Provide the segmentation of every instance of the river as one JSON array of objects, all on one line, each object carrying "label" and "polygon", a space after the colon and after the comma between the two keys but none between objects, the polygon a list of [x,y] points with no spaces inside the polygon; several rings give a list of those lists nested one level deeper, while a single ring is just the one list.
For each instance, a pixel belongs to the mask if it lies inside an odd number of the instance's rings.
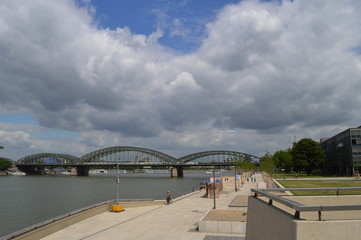
[{"label": "river", "polygon": [[[116,181],[116,171],[104,174],[91,175],[88,177],[54,175],[32,176],[0,176],[0,184],[1,188],[0,201],[0,237],[7,235],[14,232],[66,213],[85,207],[108,200],[116,199],[117,186]],[[119,175],[119,199],[165,199],[166,190],[172,192],[172,199],[200,188],[200,183],[210,177],[203,172],[185,172],[183,178],[170,178],[170,173],[123,173]]]}]

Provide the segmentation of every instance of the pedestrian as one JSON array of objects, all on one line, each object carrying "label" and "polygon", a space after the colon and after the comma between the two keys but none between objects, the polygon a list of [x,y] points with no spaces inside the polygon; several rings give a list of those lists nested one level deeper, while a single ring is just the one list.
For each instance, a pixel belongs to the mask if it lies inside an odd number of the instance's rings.
[{"label": "pedestrian", "polygon": [[170,191],[167,191],[166,198],[166,203],[167,205],[171,203],[171,196]]}]

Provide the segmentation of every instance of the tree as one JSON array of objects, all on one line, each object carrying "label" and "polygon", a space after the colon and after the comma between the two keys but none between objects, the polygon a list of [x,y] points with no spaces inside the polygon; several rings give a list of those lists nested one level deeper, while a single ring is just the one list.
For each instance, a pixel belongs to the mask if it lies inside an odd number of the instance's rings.
[{"label": "tree", "polygon": [[285,172],[289,173],[291,172],[293,168],[293,164],[292,157],[290,150],[279,150],[274,153],[273,158],[275,165],[278,169],[284,169]]},{"label": "tree", "polygon": [[7,169],[12,167],[12,165],[11,161],[5,158],[0,158],[0,170],[7,170]]},{"label": "tree", "polygon": [[271,177],[274,170],[275,166],[272,155],[271,154],[267,152],[262,158],[261,156],[260,163],[260,168],[261,170],[267,172]]},{"label": "tree", "polygon": [[256,165],[248,161],[244,161],[240,162],[238,166],[243,170],[246,171],[256,170],[257,166],[256,168]]},{"label": "tree", "polygon": [[245,156],[237,156],[235,155],[234,157],[235,167],[240,169],[242,171],[248,171],[255,170],[257,169],[256,165],[252,163],[248,160],[246,160]]},{"label": "tree", "polygon": [[303,138],[305,139],[302,139],[294,145],[291,151],[291,153],[293,161],[294,169],[296,172],[305,171],[309,175],[310,175],[312,171],[321,167],[325,160],[325,156],[324,152],[317,142],[313,140],[308,138]]}]

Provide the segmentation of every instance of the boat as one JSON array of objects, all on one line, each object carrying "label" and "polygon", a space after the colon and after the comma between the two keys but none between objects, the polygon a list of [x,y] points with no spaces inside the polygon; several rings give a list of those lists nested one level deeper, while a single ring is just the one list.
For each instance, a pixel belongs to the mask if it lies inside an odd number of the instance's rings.
[{"label": "boat", "polygon": [[104,174],[108,173],[108,171],[104,169],[97,169],[89,171],[90,174]]},{"label": "boat", "polygon": [[57,174],[64,175],[71,175],[71,172],[67,171],[62,171]]},{"label": "boat", "polygon": [[14,176],[22,176],[26,175],[26,173],[19,171],[6,171],[7,174]]}]

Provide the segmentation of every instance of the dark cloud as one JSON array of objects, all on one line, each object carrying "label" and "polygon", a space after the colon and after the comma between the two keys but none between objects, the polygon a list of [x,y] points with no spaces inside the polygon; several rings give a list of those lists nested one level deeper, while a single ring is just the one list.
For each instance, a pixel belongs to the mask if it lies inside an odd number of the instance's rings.
[{"label": "dark cloud", "polygon": [[[103,131],[128,138],[145,136],[155,142],[175,134],[184,134],[185,141],[206,143],[205,138],[193,136],[193,132],[206,129],[217,129],[224,131],[239,129],[249,129],[261,132],[289,131],[293,128],[307,128],[351,122],[360,116],[358,109],[361,100],[358,91],[360,87],[361,64],[359,52],[353,50],[361,46],[360,17],[361,4],[354,1],[290,1],[265,3],[254,1],[245,1],[225,7],[207,27],[207,36],[196,51],[180,56],[158,43],[163,33],[158,31],[148,36],[134,34],[126,27],[113,30],[98,28],[93,22],[90,8],[79,7],[72,0],[52,2],[44,0],[0,2],[0,109],[28,109],[42,126],[82,132],[89,131]],[[214,139],[223,139],[217,135]]]}]

